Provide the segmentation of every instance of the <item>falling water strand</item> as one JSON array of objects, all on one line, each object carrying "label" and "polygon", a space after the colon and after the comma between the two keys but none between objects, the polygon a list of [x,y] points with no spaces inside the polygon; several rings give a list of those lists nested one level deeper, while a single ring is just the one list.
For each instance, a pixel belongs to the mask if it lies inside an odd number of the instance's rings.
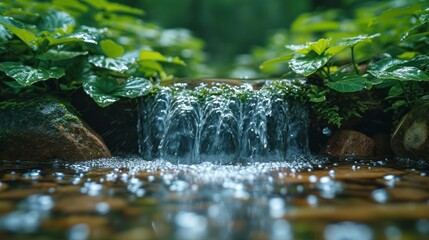
[{"label": "falling water strand", "polygon": [[280,86],[288,84],[286,80],[275,84],[268,84],[259,90],[253,90],[251,86],[246,84],[239,87],[222,84],[216,84],[209,88],[204,84],[194,89],[188,88],[186,84],[177,84],[170,87],[161,87],[156,95],[143,98],[141,102],[139,118],[139,131],[140,153],[146,159],[163,159],[175,163],[196,164],[194,163],[209,162],[218,164],[233,163],[242,163],[272,161],[283,161],[295,155],[308,153],[307,141],[307,113],[298,102],[289,100]]}]

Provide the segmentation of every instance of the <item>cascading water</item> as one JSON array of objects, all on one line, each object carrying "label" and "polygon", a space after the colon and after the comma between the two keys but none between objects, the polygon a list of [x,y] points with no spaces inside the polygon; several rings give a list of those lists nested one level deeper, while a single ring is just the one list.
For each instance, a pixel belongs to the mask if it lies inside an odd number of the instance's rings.
[{"label": "cascading water", "polygon": [[140,105],[139,132],[140,152],[145,159],[164,159],[174,163],[194,164],[204,162],[210,162],[220,164],[242,162],[240,163],[275,161],[285,161],[289,158],[294,156],[308,153],[307,127],[308,123],[307,111],[296,101],[288,100],[286,88],[291,89],[290,81],[284,80],[280,81],[268,81],[260,90],[253,90],[252,85],[233,86],[222,83],[214,84],[210,87],[203,83],[192,90],[187,84],[179,83],[169,87],[160,87],[155,95],[143,98]]}]

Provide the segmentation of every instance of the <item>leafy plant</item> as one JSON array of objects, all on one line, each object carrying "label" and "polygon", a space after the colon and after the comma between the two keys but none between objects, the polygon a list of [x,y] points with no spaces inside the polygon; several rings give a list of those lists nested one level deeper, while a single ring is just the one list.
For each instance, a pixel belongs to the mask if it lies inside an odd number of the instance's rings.
[{"label": "leafy plant", "polygon": [[71,93],[81,87],[101,106],[106,106],[122,98],[132,98],[146,95],[151,91],[153,83],[168,78],[163,65],[165,63],[179,65],[186,65],[179,57],[168,57],[152,49],[150,45],[137,46],[132,44],[118,44],[125,41],[120,36],[125,38],[130,35],[122,34],[125,30],[123,25],[113,25],[107,18],[120,19],[127,27],[133,22],[139,22],[136,17],[142,14],[141,10],[105,0],[36,1],[31,3],[21,0],[16,1],[6,1],[0,4],[0,72],[1,95],[47,91],[58,94]]},{"label": "leafy plant", "polygon": [[[278,63],[287,63],[288,69],[296,76],[302,76],[308,78],[307,97],[313,110],[321,119],[325,119],[328,123],[340,126],[343,120],[355,116],[360,116],[369,106],[380,100],[360,98],[357,93],[377,89],[385,89],[387,93],[384,99],[390,106],[387,110],[394,110],[397,114],[410,108],[423,96],[428,93],[429,79],[428,57],[429,47],[429,10],[420,4],[412,4],[399,9],[389,9],[383,12],[379,16],[367,19],[356,19],[354,26],[347,20],[348,29],[360,30],[361,34],[356,36],[350,36],[349,32],[341,32],[341,23],[330,20],[319,22],[303,28],[308,32],[334,31],[325,33],[329,38],[320,38],[316,41],[303,44],[286,44],[287,54],[264,62],[260,67],[264,69],[269,68]],[[306,22],[310,16],[305,15],[292,25],[292,30],[299,23]],[[345,99],[350,100],[348,110],[340,107]],[[367,50],[375,48],[379,50],[372,52]],[[367,25],[366,29],[362,27],[364,21]],[[344,53],[348,51],[349,57]]]}]

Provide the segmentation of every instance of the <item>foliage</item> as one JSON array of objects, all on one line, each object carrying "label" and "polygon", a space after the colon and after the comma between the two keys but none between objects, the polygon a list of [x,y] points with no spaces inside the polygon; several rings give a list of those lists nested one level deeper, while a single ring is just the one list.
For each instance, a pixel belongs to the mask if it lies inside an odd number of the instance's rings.
[{"label": "foliage", "polygon": [[[343,120],[355,116],[360,116],[369,106],[382,99],[362,98],[360,93],[364,91],[383,91],[387,92],[383,101],[389,104],[389,110],[393,110],[398,115],[411,107],[422,97],[428,94],[429,86],[429,12],[427,2],[413,1],[401,6],[402,1],[394,1],[389,3],[375,4],[356,9],[356,19],[339,20],[339,13],[334,10],[328,11],[321,14],[305,14],[301,16],[292,24],[291,31],[310,38],[319,37],[317,41],[309,42],[302,44],[286,44],[286,54],[264,62],[261,66],[262,70],[274,72],[276,65],[287,63],[285,69],[289,75],[307,77],[307,99],[318,116],[329,123],[339,126]],[[348,101],[349,109],[341,107],[344,100]]]},{"label": "foliage", "polygon": [[178,44],[174,41],[168,44],[163,43],[158,37],[166,33],[154,25],[145,23],[139,19],[144,11],[104,0],[33,1],[15,0],[8,0],[0,3],[0,72],[0,95],[5,96],[13,94],[50,92],[71,94],[78,89],[83,87],[84,91],[89,95],[101,106],[106,106],[122,98],[132,98],[148,94],[151,90],[153,83],[165,79],[172,78],[165,72],[166,66],[170,71],[172,65],[186,65],[179,57],[171,57],[161,54],[158,50],[174,54],[187,48],[194,49],[199,53],[200,43],[189,35],[186,39]]}]

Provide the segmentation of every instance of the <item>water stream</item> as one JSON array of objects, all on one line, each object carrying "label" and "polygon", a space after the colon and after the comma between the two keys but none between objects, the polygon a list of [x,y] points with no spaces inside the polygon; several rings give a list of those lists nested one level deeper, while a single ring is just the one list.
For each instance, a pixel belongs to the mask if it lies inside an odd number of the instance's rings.
[{"label": "water stream", "polygon": [[177,84],[172,87],[161,87],[156,95],[142,100],[141,105],[139,128],[140,138],[140,151],[145,159],[163,159],[171,162],[192,164],[204,162],[210,162],[219,164],[245,162],[284,161],[295,155],[308,154],[308,146],[307,128],[308,122],[307,112],[297,101],[287,100],[286,94],[282,87],[287,81],[268,84],[257,90],[253,90],[251,85],[233,86],[225,84],[215,84],[209,88],[206,84],[202,84],[194,89],[189,88],[186,84]]},{"label": "water stream", "polygon": [[157,95],[142,99],[139,126],[141,156],[116,157],[72,163],[58,161],[36,162],[0,160],[0,239],[82,240],[87,239],[175,239],[179,240],[220,239],[282,240],[295,239],[358,240],[383,239],[391,240],[408,239],[429,239],[429,165],[409,160],[337,158],[309,155],[307,144],[307,113],[295,101],[285,101],[284,83],[271,83],[256,91],[247,85],[237,87],[221,84],[208,88],[204,84],[194,89],[180,84],[170,88],[161,87]]}]

